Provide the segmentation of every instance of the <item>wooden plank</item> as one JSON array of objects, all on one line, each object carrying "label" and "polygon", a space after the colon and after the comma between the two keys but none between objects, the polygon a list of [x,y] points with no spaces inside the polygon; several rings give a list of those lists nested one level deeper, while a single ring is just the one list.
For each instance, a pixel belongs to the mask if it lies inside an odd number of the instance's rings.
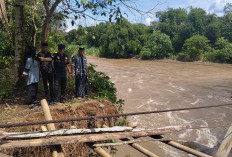
[{"label": "wooden plank", "polygon": [[39,139],[23,140],[5,140],[1,142],[0,143],[0,149],[4,149],[20,147],[24,147],[41,146],[51,145],[70,144],[80,142],[93,142],[109,140],[114,139],[120,139],[132,137],[141,137],[155,135],[159,135],[171,132],[179,131],[183,129],[182,127],[178,127],[166,128],[159,128],[161,129],[143,131],[127,132],[112,133],[94,134],[81,135],[71,136],[59,136],[44,138]]},{"label": "wooden plank", "polygon": [[[6,136],[6,135],[8,136],[7,139],[12,139],[29,138],[35,138],[44,137],[60,135],[69,135],[76,134],[93,133],[110,132],[120,132],[129,131],[133,131],[133,128],[124,126],[123,127],[117,126],[109,128],[102,128],[84,129],[66,129],[56,130],[48,131],[40,132],[42,131],[32,132],[12,132],[3,134]],[[145,129],[140,129],[143,130]],[[1,134],[0,137],[1,139]]]},{"label": "wooden plank", "polygon": [[228,130],[224,138],[224,139],[221,144],[217,152],[215,157],[227,157],[229,154],[231,150],[232,146],[232,125],[231,125]]}]

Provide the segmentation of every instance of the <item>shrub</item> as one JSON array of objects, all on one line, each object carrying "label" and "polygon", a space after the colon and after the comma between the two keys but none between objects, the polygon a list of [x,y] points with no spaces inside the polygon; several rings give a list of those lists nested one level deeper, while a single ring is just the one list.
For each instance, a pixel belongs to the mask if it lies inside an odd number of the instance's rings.
[{"label": "shrub", "polygon": [[184,53],[179,53],[177,56],[177,60],[180,61],[187,62],[191,61],[190,56],[188,54]]},{"label": "shrub", "polygon": [[169,37],[165,34],[158,31],[156,31],[149,37],[147,42],[145,42],[145,46],[142,49],[140,53],[141,60],[142,59],[162,59],[169,56],[169,54],[172,54],[173,50],[171,41]]},{"label": "shrub", "polygon": [[9,96],[12,92],[13,94],[13,89],[14,83],[12,82],[12,78],[10,76],[12,75],[9,70],[10,69],[3,69],[5,70],[1,72],[0,75],[0,87],[1,85],[0,92],[0,98],[2,99]]},{"label": "shrub", "polygon": [[95,69],[96,65],[90,64],[88,67],[88,75],[89,91],[94,97],[101,98],[105,98],[113,103],[116,103],[117,99],[116,94],[117,91],[115,87],[115,84],[110,81],[110,77],[105,74],[106,73],[96,71]]},{"label": "shrub", "polygon": [[209,44],[209,40],[206,37],[198,35],[195,35],[185,41],[183,48],[183,51],[181,51],[187,55],[185,56],[189,56],[190,61],[194,61],[201,60],[203,54],[208,51],[209,47],[208,42]]},{"label": "shrub", "polygon": [[153,59],[152,54],[149,48],[145,47],[143,48],[142,49],[139,55],[140,58],[145,60],[148,59],[152,59],[152,57]]},{"label": "shrub", "polygon": [[215,44],[215,47],[216,49],[211,48],[204,56],[204,60],[207,61],[213,62],[226,63],[232,63],[232,43],[229,43],[228,40],[227,40],[223,38],[219,38]]},{"label": "shrub", "polygon": [[85,51],[85,53],[86,55],[90,55],[99,56],[100,53],[99,48],[93,47],[89,48],[88,47]]},{"label": "shrub", "polygon": [[14,65],[15,57],[13,56],[2,56],[4,57],[0,56],[0,69],[3,69],[8,67],[12,65],[13,63]]}]

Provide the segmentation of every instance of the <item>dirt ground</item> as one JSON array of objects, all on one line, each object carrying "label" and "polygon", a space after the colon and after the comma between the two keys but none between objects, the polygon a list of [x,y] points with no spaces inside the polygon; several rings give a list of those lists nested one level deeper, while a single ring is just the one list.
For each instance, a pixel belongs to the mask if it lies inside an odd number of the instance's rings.
[{"label": "dirt ground", "polygon": [[[68,99],[69,103],[62,104],[58,102],[55,106],[50,106],[51,114],[54,120],[59,119],[63,119],[74,118],[89,116],[97,116],[111,114],[118,114],[117,107],[113,104],[107,101],[101,100],[101,101],[90,99],[80,101],[73,99],[69,94]],[[12,123],[26,122],[43,121],[45,120],[43,112],[41,107],[33,109],[28,108],[28,106],[24,105],[25,97],[21,97],[26,93],[20,92],[14,94],[13,99],[8,98],[1,102],[0,107],[0,114],[1,124]],[[40,147],[20,148],[4,150],[0,152],[16,157],[48,157],[52,156],[52,150],[54,150],[54,147],[49,147]],[[56,123],[55,125],[57,129],[66,129],[74,126],[77,128],[98,128],[104,125],[109,126],[114,126],[116,119],[114,118],[107,118],[105,119],[92,120],[86,121],[82,121],[62,123]],[[83,156],[96,156],[96,153],[91,150],[86,144],[80,143],[75,144],[62,145],[62,149],[66,156],[72,157]],[[41,125],[33,125],[35,126],[16,127],[1,129],[0,130],[8,132],[36,131],[41,131]],[[103,110],[100,106],[104,105]]]}]

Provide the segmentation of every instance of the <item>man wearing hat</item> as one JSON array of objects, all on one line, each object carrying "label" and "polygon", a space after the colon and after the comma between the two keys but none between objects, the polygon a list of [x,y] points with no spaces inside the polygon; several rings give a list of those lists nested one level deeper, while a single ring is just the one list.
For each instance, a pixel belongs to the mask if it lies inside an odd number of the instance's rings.
[{"label": "man wearing hat", "polygon": [[65,103],[66,101],[65,97],[66,83],[67,77],[66,66],[69,73],[70,73],[69,63],[68,56],[64,53],[65,49],[65,45],[61,44],[59,44],[58,47],[58,53],[55,54],[53,58],[54,62],[54,76],[55,88],[55,98],[57,98],[59,89],[60,86],[61,90],[61,96],[60,101],[61,103]]},{"label": "man wearing hat", "polygon": [[73,72],[75,68],[75,83],[76,97],[78,97],[80,99],[84,98],[84,97],[87,93],[87,74],[88,76],[87,67],[87,60],[85,56],[84,55],[84,47],[80,47],[78,52],[79,53],[72,57],[72,64],[71,73],[73,76]]}]

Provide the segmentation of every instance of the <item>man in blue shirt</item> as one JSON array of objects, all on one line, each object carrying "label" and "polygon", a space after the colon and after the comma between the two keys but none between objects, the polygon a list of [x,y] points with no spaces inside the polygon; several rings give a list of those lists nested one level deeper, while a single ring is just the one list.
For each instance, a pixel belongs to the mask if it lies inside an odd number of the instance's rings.
[{"label": "man in blue shirt", "polygon": [[58,47],[58,53],[55,54],[53,58],[54,62],[54,67],[55,91],[55,98],[57,98],[59,89],[60,86],[61,88],[61,96],[60,101],[61,103],[65,103],[66,101],[65,96],[66,84],[67,76],[66,67],[68,71],[70,74],[70,71],[68,57],[64,52],[65,52],[65,45],[61,44],[59,44]]},{"label": "man in blue shirt", "polygon": [[84,55],[84,48],[80,46],[78,54],[72,57],[72,64],[71,73],[73,76],[73,72],[75,68],[75,81],[76,97],[78,97],[78,99],[84,98],[84,97],[87,93],[87,85],[86,87],[87,81],[87,74],[88,76],[87,67],[87,60],[85,56]]}]

